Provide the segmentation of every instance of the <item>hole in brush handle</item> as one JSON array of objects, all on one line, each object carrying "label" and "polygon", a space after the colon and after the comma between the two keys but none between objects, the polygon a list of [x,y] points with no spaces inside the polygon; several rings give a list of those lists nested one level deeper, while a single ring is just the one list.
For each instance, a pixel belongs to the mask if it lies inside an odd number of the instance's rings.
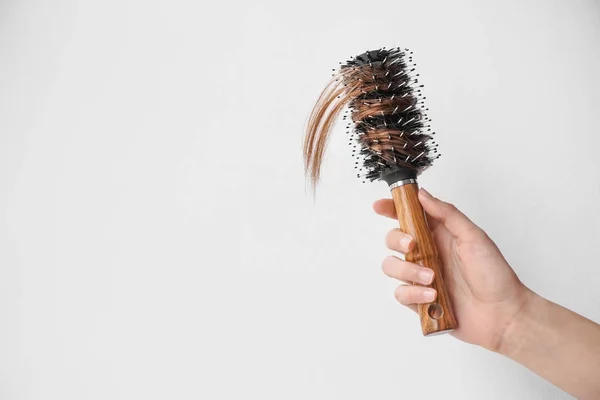
[{"label": "hole in brush handle", "polygon": [[444,314],[444,312],[443,308],[440,304],[436,303],[432,303],[427,306],[427,313],[429,317],[435,320],[438,320],[442,318]]}]

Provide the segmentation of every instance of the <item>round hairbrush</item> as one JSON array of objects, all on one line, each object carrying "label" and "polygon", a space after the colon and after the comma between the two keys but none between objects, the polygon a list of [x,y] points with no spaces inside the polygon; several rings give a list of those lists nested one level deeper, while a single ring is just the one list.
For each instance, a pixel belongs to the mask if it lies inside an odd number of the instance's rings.
[{"label": "round hairbrush", "polygon": [[415,238],[415,248],[405,255],[406,260],[433,269],[436,278],[429,286],[437,290],[437,298],[434,303],[419,305],[418,309],[423,334],[427,336],[452,331],[458,326],[443,279],[441,260],[427,224],[424,212],[418,199],[417,177],[439,156],[423,103],[424,99],[412,59],[412,52],[399,48],[383,49],[368,51],[341,64],[340,68],[334,71],[333,78],[321,94],[309,118],[304,145],[305,168],[314,188],[319,180],[322,161],[331,129],[340,114],[346,107],[351,121],[348,126],[352,151],[357,157],[358,176],[366,180],[382,180],[389,186],[394,202],[401,230]]}]

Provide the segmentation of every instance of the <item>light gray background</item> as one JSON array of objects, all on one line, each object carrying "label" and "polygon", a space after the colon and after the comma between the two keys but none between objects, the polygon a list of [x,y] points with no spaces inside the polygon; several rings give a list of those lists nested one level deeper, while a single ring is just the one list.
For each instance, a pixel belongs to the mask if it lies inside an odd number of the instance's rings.
[{"label": "light gray background", "polygon": [[306,190],[301,161],[302,133],[310,108],[338,62],[370,48],[400,45],[414,50],[444,157],[420,180],[432,193],[453,202],[489,232],[525,283],[541,294],[599,322],[600,318],[600,276],[597,253],[600,242],[600,164],[598,160],[600,93],[600,4],[595,1],[303,1],[204,2],[3,0],[0,11],[0,399],[436,399],[566,399],[567,395],[511,361],[448,337],[421,338],[417,317],[394,302],[394,283],[382,275],[379,262],[385,257],[384,234],[396,225],[371,213],[371,201],[387,195],[385,184],[362,184],[356,179],[341,125],[335,132],[325,164],[322,187],[314,200]]}]

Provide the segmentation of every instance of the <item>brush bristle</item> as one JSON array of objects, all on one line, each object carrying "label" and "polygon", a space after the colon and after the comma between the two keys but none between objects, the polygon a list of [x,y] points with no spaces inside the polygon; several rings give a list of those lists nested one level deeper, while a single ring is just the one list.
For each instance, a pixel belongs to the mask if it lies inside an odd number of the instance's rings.
[{"label": "brush bristle", "polygon": [[[369,51],[348,61],[342,65],[339,74],[347,93],[352,96],[348,103],[351,120],[354,124],[348,124],[349,133],[354,136],[350,141],[358,160],[356,168],[360,170],[358,176],[371,180],[379,179],[388,172],[400,169],[409,169],[417,175],[432,164],[439,156],[437,148],[432,139],[432,133],[423,103],[424,99],[412,59],[412,52],[399,48]],[[362,168],[358,167],[362,158]]]}]

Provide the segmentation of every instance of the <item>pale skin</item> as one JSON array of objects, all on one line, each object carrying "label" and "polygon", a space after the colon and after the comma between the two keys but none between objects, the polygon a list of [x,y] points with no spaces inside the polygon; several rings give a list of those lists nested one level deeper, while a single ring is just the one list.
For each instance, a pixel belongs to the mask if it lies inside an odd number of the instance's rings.
[{"label": "pale skin", "polygon": [[[459,328],[450,334],[463,341],[476,345],[509,357],[579,399],[600,399],[600,325],[541,297],[529,289],[520,281],[495,244],[484,232],[455,207],[432,196],[423,189],[419,190],[419,199],[427,215],[429,225],[442,260],[444,281],[453,304]],[[417,304],[431,303],[436,297],[435,290],[422,286],[431,283],[434,271],[389,255],[382,263],[383,273],[404,283],[395,290],[395,297],[401,303],[416,312]],[[397,229],[393,229],[386,235],[386,244],[389,249],[404,254],[410,252],[414,245],[414,239]],[[380,215],[396,219],[395,207],[392,199],[383,199],[374,203],[373,208]]]}]

